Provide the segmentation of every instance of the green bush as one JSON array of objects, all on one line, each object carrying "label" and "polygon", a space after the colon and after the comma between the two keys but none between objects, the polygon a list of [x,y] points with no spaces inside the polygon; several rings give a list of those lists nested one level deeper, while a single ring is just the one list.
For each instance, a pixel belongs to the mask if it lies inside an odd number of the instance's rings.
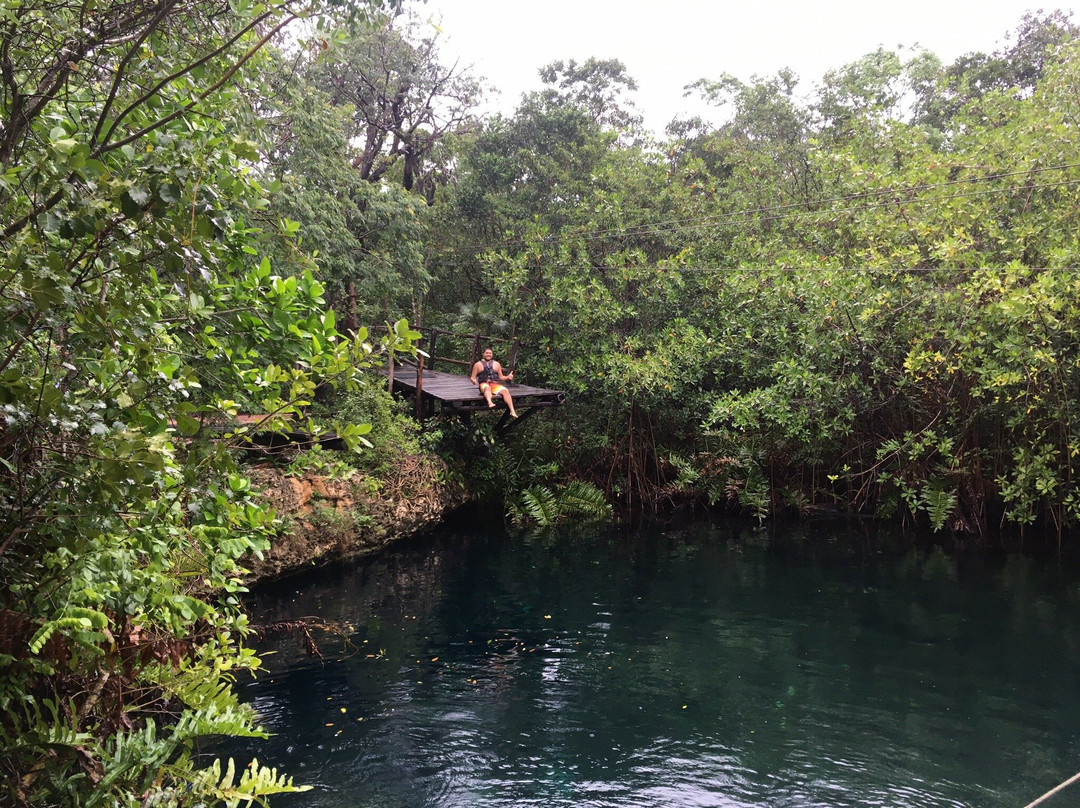
[{"label": "green bush", "polygon": [[395,468],[401,456],[421,454],[420,427],[403,402],[397,400],[387,391],[385,378],[371,374],[364,377],[355,389],[336,391],[332,400],[319,403],[313,413],[316,417],[322,416],[346,423],[363,423],[371,425],[371,432],[366,436],[370,445],[341,455],[342,460],[359,470],[377,477],[384,477]]}]

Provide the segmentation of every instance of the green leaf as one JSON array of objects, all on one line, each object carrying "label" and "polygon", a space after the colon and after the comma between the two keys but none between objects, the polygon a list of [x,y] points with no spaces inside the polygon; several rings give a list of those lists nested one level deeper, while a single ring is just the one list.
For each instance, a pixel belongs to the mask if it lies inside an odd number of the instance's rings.
[{"label": "green leaf", "polygon": [[142,213],[142,209],[140,204],[131,193],[131,189],[127,189],[121,195],[121,210],[126,217],[133,219],[140,217]]},{"label": "green leaf", "polygon": [[181,197],[179,187],[171,183],[166,183],[159,186],[157,191],[158,198],[167,205],[173,205],[179,202]]},{"label": "green leaf", "polygon": [[54,140],[52,144],[56,151],[62,154],[69,155],[79,146],[79,142],[76,139],[68,137],[65,137]]}]

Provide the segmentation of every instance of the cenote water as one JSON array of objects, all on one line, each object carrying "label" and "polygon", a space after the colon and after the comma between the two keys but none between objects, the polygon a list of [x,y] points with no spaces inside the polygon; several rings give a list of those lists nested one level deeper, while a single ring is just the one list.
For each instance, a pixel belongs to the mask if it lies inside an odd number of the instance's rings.
[{"label": "cenote water", "polygon": [[[292,639],[272,643],[264,672],[239,688],[260,713],[273,738],[237,744],[219,751],[280,768],[314,790],[273,800],[275,806],[416,808],[420,806],[545,806],[919,807],[1021,808],[1080,769],[1080,577],[1059,565],[1013,556],[954,556],[836,529],[769,537],[744,527],[700,526],[687,530],[606,528],[529,538],[493,533],[440,532],[350,567],[290,579],[257,592],[250,607],[256,621],[311,619],[322,658],[308,657]],[[1044,803],[1051,808],[1080,805],[1080,785]]]}]

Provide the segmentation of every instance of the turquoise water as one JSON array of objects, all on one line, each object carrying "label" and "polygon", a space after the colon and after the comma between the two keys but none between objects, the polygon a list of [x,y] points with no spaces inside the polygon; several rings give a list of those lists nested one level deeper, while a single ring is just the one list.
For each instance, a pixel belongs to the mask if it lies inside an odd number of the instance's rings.
[{"label": "turquoise water", "polygon": [[[273,643],[263,674],[239,687],[276,736],[226,750],[245,760],[253,755],[316,787],[306,794],[274,800],[275,806],[528,806],[933,807],[1021,808],[1080,769],[1080,580],[1074,571],[1016,556],[959,558],[841,529],[788,533],[781,540],[741,527],[701,526],[692,528],[578,531],[544,537],[452,532],[430,536],[350,568],[292,579],[258,593],[251,607],[257,621],[312,619],[323,659],[306,656],[291,639]],[[1051,808],[1080,805],[1080,786],[1045,804]]]}]

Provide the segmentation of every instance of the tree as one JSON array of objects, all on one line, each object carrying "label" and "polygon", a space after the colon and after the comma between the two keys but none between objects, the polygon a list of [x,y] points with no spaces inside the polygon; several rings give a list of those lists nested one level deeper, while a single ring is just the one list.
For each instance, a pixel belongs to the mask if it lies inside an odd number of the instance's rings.
[{"label": "tree", "polygon": [[636,81],[626,73],[625,65],[617,59],[600,60],[591,57],[580,65],[574,60],[553,62],[541,68],[539,74],[547,89],[543,92],[549,105],[574,106],[584,110],[596,125],[609,129],[632,132],[641,124],[642,118],[635,110],[633,101],[625,95],[638,89]]},{"label": "tree", "polygon": [[[590,99],[602,96],[606,83],[595,92],[567,91],[573,84],[526,94],[512,118],[495,118],[465,154],[451,197],[459,238],[481,245],[467,270],[477,299],[493,299],[518,336],[531,346],[529,371],[568,391],[589,391],[589,405],[575,416],[578,428],[556,452],[611,472],[603,487],[621,489],[632,502],[653,475],[633,440],[622,441],[622,435],[648,436],[653,402],[663,395],[663,350],[678,350],[667,336],[667,303],[682,280],[676,273],[658,272],[656,265],[677,250],[667,229],[655,226],[671,210],[666,167],[662,159],[638,144],[621,139],[622,130],[609,124],[590,105]],[[567,69],[557,64],[546,74],[553,80]],[[673,418],[658,429],[678,430],[680,422]]]},{"label": "tree", "polygon": [[1051,12],[1028,12],[1023,16],[1017,29],[1006,36],[1006,45],[990,54],[975,52],[962,55],[943,71],[938,83],[924,85],[920,91],[920,113],[915,120],[943,131],[949,131],[956,117],[964,106],[993,92],[1016,92],[1026,97],[1032,94],[1049,66],[1056,60],[1063,46],[1076,40],[1080,31],[1071,21],[1071,14],[1059,10]]},{"label": "tree", "polygon": [[[733,172],[745,172],[755,175],[756,199],[739,201],[747,207],[765,207],[779,203],[794,204],[805,202],[815,195],[815,179],[809,170],[810,112],[799,105],[795,94],[799,78],[787,68],[770,78],[755,78],[753,84],[745,84],[728,73],[717,80],[701,79],[685,88],[687,93],[698,92],[703,99],[719,107],[731,106],[730,119],[713,132],[702,131],[678,144],[676,150],[684,164],[678,169],[686,172],[715,195],[722,186],[717,180],[734,180]],[[703,161],[700,166],[694,163],[695,159]]]},{"label": "tree", "polygon": [[433,228],[441,243],[434,259],[443,277],[438,295],[453,306],[476,303],[494,293],[493,279],[477,258],[487,250],[507,242],[520,242],[531,232],[539,214],[549,237],[556,237],[564,226],[579,222],[573,208],[585,203],[601,178],[603,162],[623,144],[624,136],[636,137],[632,107],[623,95],[637,86],[619,61],[590,59],[584,64],[555,62],[539,70],[545,88],[525,94],[512,116],[495,115],[481,131],[454,142],[460,147],[457,170],[447,193],[448,206],[437,214],[440,223]]},{"label": "tree", "polygon": [[[1062,359],[1075,348],[1074,273],[1063,270],[1075,254],[1075,229],[1067,224],[1075,212],[1075,139],[1068,134],[1075,111],[1076,51],[1063,49],[1032,95],[993,92],[958,112],[950,140],[944,144],[922,125],[905,122],[874,108],[850,118],[845,139],[810,151],[811,169],[821,185],[820,200],[801,211],[781,206],[766,212],[779,223],[769,232],[741,225],[729,239],[702,240],[698,253],[707,265],[732,268],[710,283],[711,300],[723,315],[699,325],[720,349],[710,356],[718,377],[703,426],[712,452],[728,460],[712,491],[737,491],[739,500],[759,511],[831,501],[913,519],[929,526],[984,534],[1001,521],[1061,527],[1078,523],[1072,482],[1074,364]],[[730,202],[752,181],[733,166],[722,184]],[[708,463],[696,462],[684,474],[695,486],[708,483]]]},{"label": "tree", "polygon": [[[431,279],[424,265],[422,242],[428,214],[423,200],[396,184],[366,182],[351,164],[351,108],[332,105],[306,72],[282,69],[272,71],[275,92],[262,111],[273,148],[268,149],[259,173],[267,189],[268,204],[260,214],[269,229],[286,220],[298,227],[303,251],[317,256],[319,279],[325,284],[328,303],[342,315],[341,328],[351,334],[361,326],[393,320],[396,312],[408,311]],[[267,255],[286,264],[292,261],[297,245],[289,240],[274,239],[266,244]]]},{"label": "tree", "polygon": [[476,140],[453,190],[460,221],[493,228],[477,238],[476,277],[529,347],[529,371],[567,392],[573,430],[533,451],[634,504],[687,494],[765,514],[791,509],[839,508],[875,512],[932,528],[985,535],[1001,523],[1039,524],[1060,530],[1080,524],[1074,469],[1077,327],[1075,266],[1077,50],[1060,48],[1032,92],[989,92],[958,110],[947,132],[938,132],[921,117],[941,66],[930,53],[906,61],[882,51],[832,74],[820,96],[833,104],[828,118],[795,98],[793,75],[747,85],[730,78],[695,86],[732,105],[731,118],[716,130],[688,121],[664,154],[629,147],[577,105],[549,91],[526,97],[513,118],[498,120]]},{"label": "tree", "polygon": [[276,91],[261,103],[260,115],[271,122],[275,143],[264,167],[273,179],[270,212],[275,219],[284,218],[299,222],[306,250],[317,253],[329,300],[344,315],[343,326],[352,331],[362,324],[385,321],[404,309],[419,312],[419,301],[431,280],[421,243],[439,189],[447,182],[452,155],[443,141],[459,137],[476,126],[472,115],[481,87],[466,71],[442,64],[435,36],[424,36],[416,19],[399,14],[381,16],[376,25],[359,31],[345,24],[329,24],[310,29],[272,78]]},{"label": "tree", "polygon": [[437,143],[449,133],[464,131],[476,126],[472,113],[480,94],[480,83],[457,65],[444,66],[440,61],[437,38],[420,35],[411,17],[400,31],[397,17],[388,17],[364,34],[343,39],[331,36],[335,44],[314,64],[313,82],[325,90],[333,104],[352,108],[352,126],[346,137],[359,145],[351,160],[363,180],[377,184],[395,167],[399,168],[398,181],[407,190],[413,191],[432,204],[439,185],[445,181],[445,167],[437,163]]},{"label": "tree", "polygon": [[[243,642],[249,626],[237,599],[241,558],[263,547],[275,528],[273,513],[258,505],[228,451],[245,437],[229,418],[242,410],[266,413],[266,428],[299,418],[318,384],[347,384],[368,360],[369,346],[341,338],[307,261],[279,273],[259,251],[258,221],[266,198],[253,170],[261,161],[253,115],[241,96],[250,69],[264,66],[264,46],[295,17],[288,5],[105,2],[83,7],[32,0],[0,4],[0,345],[0,705],[0,773],[6,805],[194,804],[245,799],[291,788],[290,780],[254,763],[238,778],[233,765],[200,767],[191,754],[200,736],[256,733],[252,711],[239,705],[229,686],[234,675],[259,663]],[[364,428],[351,425],[342,434],[358,441]]]}]

